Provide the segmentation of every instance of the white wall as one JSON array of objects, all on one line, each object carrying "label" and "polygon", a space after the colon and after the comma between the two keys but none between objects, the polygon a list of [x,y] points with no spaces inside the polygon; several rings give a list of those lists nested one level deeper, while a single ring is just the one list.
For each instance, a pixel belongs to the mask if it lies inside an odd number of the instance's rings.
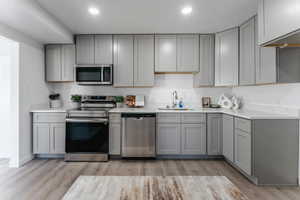
[{"label": "white wall", "polygon": [[11,132],[18,134],[13,138],[13,142],[16,146],[12,151],[12,158],[10,165],[16,167],[20,166],[28,161],[32,158],[32,130],[30,110],[31,107],[38,104],[47,104],[48,102],[49,89],[44,80],[45,78],[44,50],[42,45],[29,37],[7,26],[0,24],[0,35],[16,41],[19,43],[19,59],[15,60],[18,67],[16,69],[12,69],[12,74],[11,90],[13,94],[11,98],[12,110],[11,123],[13,123]]},{"label": "white wall", "polygon": [[228,88],[193,88],[193,79],[192,75],[188,74],[179,75],[171,75],[155,75],[155,87],[151,88],[117,88],[101,86],[80,86],[73,83],[55,84],[51,84],[53,92],[57,92],[61,94],[65,106],[68,107],[70,100],[70,94],[97,95],[146,95],[146,106],[163,106],[171,103],[171,93],[174,89],[178,91],[179,97],[183,97],[184,102],[188,106],[197,107],[201,107],[201,97],[205,96],[209,96],[213,97],[213,101],[217,103],[217,99],[222,93],[232,91]]},{"label": "white wall", "polygon": [[10,158],[12,153],[12,139],[13,135],[11,129],[11,108],[12,104],[10,102],[12,93],[11,92],[11,82],[12,76],[11,76],[13,68],[17,68],[18,66],[15,61],[18,59],[18,51],[19,51],[17,43],[4,37],[0,37],[0,92],[1,96],[0,101],[1,112],[0,119],[1,134],[0,147],[0,158]]},{"label": "white wall", "polygon": [[292,113],[297,114],[300,107],[300,83],[296,83],[294,84],[283,84],[271,85],[261,86],[241,87],[233,88],[232,91],[235,95],[242,97],[244,103],[244,107],[247,108],[263,110],[268,110],[278,112]]}]

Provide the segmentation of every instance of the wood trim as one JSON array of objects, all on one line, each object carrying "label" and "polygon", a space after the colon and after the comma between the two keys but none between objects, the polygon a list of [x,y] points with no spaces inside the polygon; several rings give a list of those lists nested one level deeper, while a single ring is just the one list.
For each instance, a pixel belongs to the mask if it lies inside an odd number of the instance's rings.
[{"label": "wood trim", "polygon": [[155,72],[155,74],[159,75],[164,74],[195,74],[199,72]]},{"label": "wood trim", "polygon": [[271,44],[264,46],[267,47],[277,47],[281,48],[292,47],[300,47],[300,44],[295,43],[297,44],[292,44],[282,43],[280,44]]}]

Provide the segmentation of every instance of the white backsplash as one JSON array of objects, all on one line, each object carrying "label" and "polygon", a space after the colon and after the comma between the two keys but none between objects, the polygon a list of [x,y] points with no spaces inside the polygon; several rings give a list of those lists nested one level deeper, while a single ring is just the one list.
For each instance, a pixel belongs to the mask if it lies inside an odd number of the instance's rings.
[{"label": "white backsplash", "polygon": [[231,92],[231,88],[193,88],[193,75],[189,74],[168,74],[166,75],[155,75],[155,86],[152,88],[116,88],[104,86],[80,86],[75,83],[53,83],[49,84],[54,92],[60,93],[63,101],[64,106],[68,107],[70,102],[70,94],[95,95],[145,95],[146,99],[146,106],[153,107],[164,106],[171,103],[171,94],[175,89],[178,93],[179,97],[182,97],[186,106],[191,107],[201,107],[201,98],[204,96],[208,96],[212,97],[212,101],[216,104],[218,99],[221,94]]},{"label": "white backsplash", "polygon": [[257,86],[253,86],[237,87],[232,89],[232,91],[236,96],[241,97],[244,105],[243,107],[246,109],[259,110],[263,110],[270,111],[278,113],[286,113],[298,115],[300,108],[300,83],[296,83],[294,84],[281,84],[273,85]]}]

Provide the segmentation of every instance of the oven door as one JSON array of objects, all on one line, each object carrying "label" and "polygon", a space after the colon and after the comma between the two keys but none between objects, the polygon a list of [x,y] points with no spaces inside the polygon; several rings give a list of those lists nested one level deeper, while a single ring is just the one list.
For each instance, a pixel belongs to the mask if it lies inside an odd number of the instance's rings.
[{"label": "oven door", "polygon": [[79,153],[84,154],[88,153],[92,154],[97,153],[108,154],[109,150],[109,130],[108,119],[86,119],[70,118],[66,120],[66,153],[69,154]]}]

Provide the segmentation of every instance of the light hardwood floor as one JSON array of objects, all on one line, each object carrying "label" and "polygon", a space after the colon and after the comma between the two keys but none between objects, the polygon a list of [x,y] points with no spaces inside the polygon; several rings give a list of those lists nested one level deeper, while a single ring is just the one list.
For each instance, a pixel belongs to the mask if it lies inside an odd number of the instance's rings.
[{"label": "light hardwood floor", "polygon": [[257,187],[251,183],[239,173],[224,161],[206,160],[168,160],[146,161],[127,161],[117,160],[104,163],[67,163],[60,159],[46,160],[33,160],[23,167],[18,169],[11,169],[4,165],[0,165],[0,200],[7,200],[13,199],[20,200],[29,200],[61,199],[78,176],[82,175],[103,176],[167,176],[226,176],[243,192],[251,199],[260,200],[300,200],[300,188],[296,187]]}]

